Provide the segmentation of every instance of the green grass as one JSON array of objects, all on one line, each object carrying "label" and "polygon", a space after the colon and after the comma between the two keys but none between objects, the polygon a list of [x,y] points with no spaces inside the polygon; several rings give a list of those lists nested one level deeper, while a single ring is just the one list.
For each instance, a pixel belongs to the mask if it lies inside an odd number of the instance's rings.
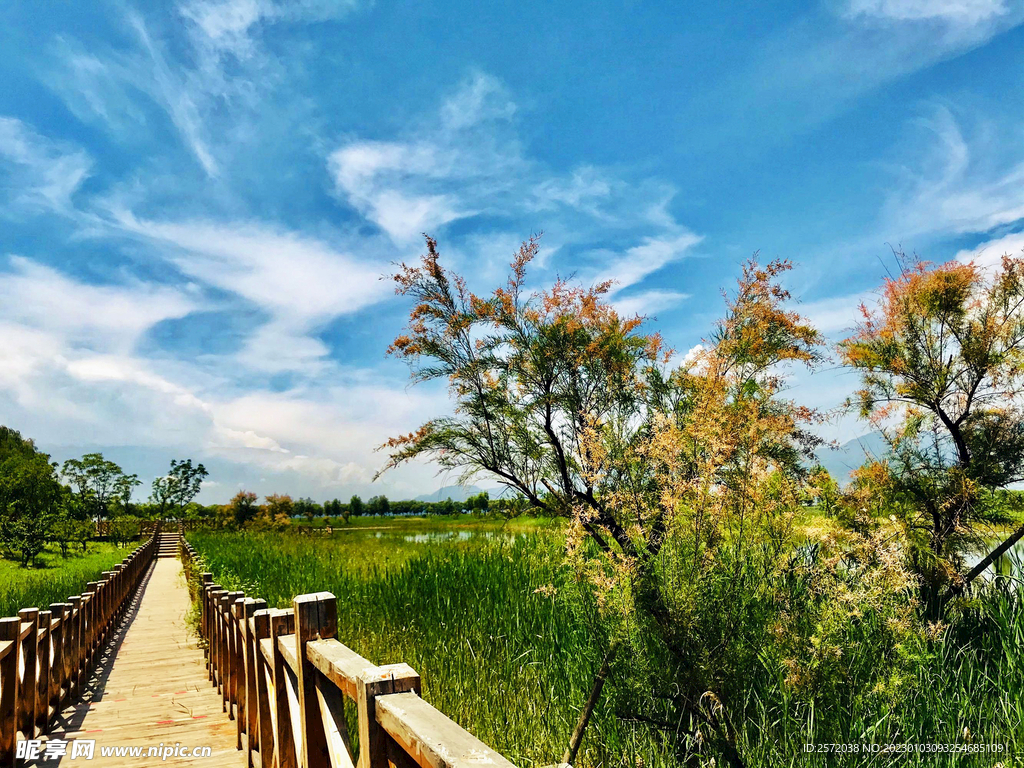
[{"label": "green grass", "polygon": [[12,560],[0,560],[0,616],[13,616],[23,607],[38,607],[43,609],[56,602],[65,602],[67,597],[81,594],[88,582],[97,580],[102,573],[122,561],[132,549],[121,549],[108,542],[90,542],[87,552],[73,551],[65,560],[56,547],[49,547],[38,557],[38,567],[24,568]]},{"label": "green grass", "polygon": [[[297,594],[328,590],[338,596],[339,639],[375,663],[409,662],[423,677],[425,697],[446,714],[520,766],[558,763],[597,668],[605,642],[592,632],[594,605],[571,587],[561,566],[561,539],[556,526],[540,527],[541,534],[482,529],[444,539],[444,526],[421,529],[392,525],[383,530],[355,530],[325,538],[278,534],[196,532],[188,536],[219,583],[283,607]],[[969,766],[1020,765],[1017,755],[1024,757],[1024,606],[1019,592],[993,589],[973,603],[937,639],[901,650],[903,675],[893,690],[877,691],[879,681],[893,682],[882,657],[870,645],[873,629],[866,620],[844,655],[843,682],[833,695],[808,699],[789,690],[776,656],[766,652],[742,675],[742,696],[732,713],[749,766]],[[661,738],[651,726],[615,715],[628,689],[634,697],[642,682],[624,662],[606,687],[577,764],[583,766],[625,766],[649,768],[681,764],[669,747],[675,737]],[[805,743],[889,744],[923,743],[998,743],[1008,744],[1009,754],[807,754]],[[560,590],[551,598],[535,591],[550,583]],[[685,765],[711,765],[706,758]]]},{"label": "green grass", "polygon": [[[339,640],[377,664],[407,662],[422,675],[425,699],[518,765],[557,763],[567,743],[598,666],[602,647],[587,629],[585,618],[559,598],[535,592],[541,586],[561,583],[559,538],[517,534],[430,541],[429,545],[408,541],[401,532],[381,535],[369,532],[314,540],[287,534],[231,534],[196,532],[188,536],[221,586],[266,599],[271,606],[287,607],[295,594],[327,590],[338,596]],[[634,728],[619,723],[601,706],[589,731],[583,763],[594,765],[618,762],[628,756],[653,758],[650,741],[633,733]]]}]

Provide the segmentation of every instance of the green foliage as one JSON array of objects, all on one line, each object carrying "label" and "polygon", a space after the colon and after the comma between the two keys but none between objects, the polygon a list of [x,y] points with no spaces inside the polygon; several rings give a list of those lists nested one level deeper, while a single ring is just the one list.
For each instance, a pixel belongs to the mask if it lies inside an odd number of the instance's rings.
[{"label": "green foliage", "polygon": [[64,462],[61,471],[64,478],[76,491],[78,498],[77,510],[84,516],[102,520],[109,516],[116,510],[126,508],[130,502],[133,488],[141,484],[136,475],[125,473],[119,465],[104,458],[101,453],[85,454],[81,459],[70,459]]},{"label": "green foliage", "polygon": [[151,502],[156,508],[160,517],[179,517],[199,493],[203,481],[209,474],[202,463],[193,466],[191,458],[186,460],[171,460],[169,473],[165,476],[154,478],[152,485]]},{"label": "green foliage", "polygon": [[235,526],[241,528],[253,520],[259,510],[257,502],[257,494],[245,491],[239,491],[231,500],[228,505],[231,514],[231,518]]},{"label": "green foliage", "polygon": [[123,547],[138,538],[141,532],[141,525],[142,521],[137,517],[133,515],[121,515],[111,520],[109,527],[109,538],[119,546]]},{"label": "green foliage", "polygon": [[84,553],[87,543],[95,534],[96,527],[92,521],[81,519],[63,509],[55,519],[50,531],[50,541],[58,545],[63,557],[68,558],[72,544],[77,544]]},{"label": "green foliage", "polygon": [[387,515],[391,510],[391,503],[385,495],[377,495],[369,499],[365,506],[366,514],[377,515]]},{"label": "green foliage", "polygon": [[30,565],[44,548],[61,503],[62,489],[48,455],[37,451],[31,441],[23,440],[17,432],[4,428],[3,438],[0,442],[0,539],[7,548],[17,553],[23,565]]},{"label": "green foliage", "polygon": [[300,498],[294,503],[293,514],[297,516],[305,517],[308,522],[312,523],[314,518],[324,513],[324,508],[309,497]]},{"label": "green foliage", "polygon": [[352,516],[359,516],[365,514],[365,506],[360,496],[356,495],[353,495],[350,500],[349,505],[349,511]]},{"label": "green foliage", "polygon": [[[940,614],[945,596],[963,589],[976,573],[963,574],[965,552],[978,544],[978,525],[984,521],[982,494],[1024,480],[1024,260],[1005,256],[998,268],[988,271],[973,263],[951,262],[935,266],[899,255],[900,275],[885,281],[877,307],[864,310],[864,318],[856,333],[839,346],[844,363],[861,374],[862,388],[850,402],[889,440],[890,454],[866,467],[859,478],[862,484],[874,483],[873,493],[890,498],[905,534],[908,558],[922,578],[922,597],[932,616]],[[1024,526],[1013,537],[1024,536]]]}]

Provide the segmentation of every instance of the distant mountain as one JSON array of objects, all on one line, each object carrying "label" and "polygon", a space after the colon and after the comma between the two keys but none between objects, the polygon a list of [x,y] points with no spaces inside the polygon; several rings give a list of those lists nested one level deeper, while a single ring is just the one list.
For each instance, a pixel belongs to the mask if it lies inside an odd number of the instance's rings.
[{"label": "distant mountain", "polygon": [[863,465],[868,458],[879,458],[888,452],[888,445],[883,436],[877,432],[872,432],[849,441],[834,450],[823,448],[817,451],[817,459],[838,483],[843,484],[849,482],[852,471]]}]

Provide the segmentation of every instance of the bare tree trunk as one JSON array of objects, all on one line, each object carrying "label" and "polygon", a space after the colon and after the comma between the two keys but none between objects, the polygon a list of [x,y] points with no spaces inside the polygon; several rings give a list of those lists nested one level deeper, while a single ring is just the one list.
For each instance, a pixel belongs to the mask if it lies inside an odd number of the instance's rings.
[{"label": "bare tree trunk", "polygon": [[575,760],[592,713],[598,701],[613,660],[617,652],[618,642],[614,641],[610,646],[603,660],[602,665],[594,681],[590,695],[582,711],[578,722],[571,737],[570,742],[562,758],[561,763],[571,765]]},{"label": "bare tree trunk", "polygon": [[991,565],[1017,543],[1024,535],[1024,525],[1022,525],[998,546],[994,549],[964,576],[961,582],[951,586],[942,599],[943,606],[952,598],[963,593],[968,586]]}]

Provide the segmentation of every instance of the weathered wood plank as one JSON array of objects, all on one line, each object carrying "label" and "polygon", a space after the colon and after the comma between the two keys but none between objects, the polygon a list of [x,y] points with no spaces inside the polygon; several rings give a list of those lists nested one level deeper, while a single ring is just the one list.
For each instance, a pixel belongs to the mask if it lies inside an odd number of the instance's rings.
[{"label": "weathered wood plank", "polygon": [[514,768],[513,764],[461,727],[414,693],[399,693],[381,696],[376,699],[376,718],[382,728],[423,768]]}]

